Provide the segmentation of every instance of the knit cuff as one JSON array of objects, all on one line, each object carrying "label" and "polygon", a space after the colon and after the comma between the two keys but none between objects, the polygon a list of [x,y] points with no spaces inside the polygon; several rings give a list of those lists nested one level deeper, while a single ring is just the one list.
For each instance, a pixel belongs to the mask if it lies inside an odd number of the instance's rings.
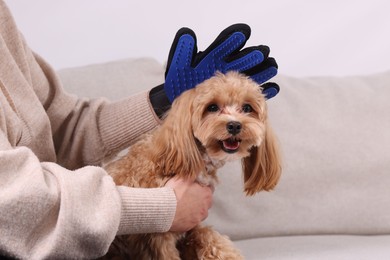
[{"label": "knit cuff", "polygon": [[161,122],[154,112],[149,100],[148,92],[143,92],[116,102],[107,104],[101,109],[99,117],[99,125],[101,137],[108,154],[118,151],[127,147],[131,144],[141,135],[151,130]]},{"label": "knit cuff", "polygon": [[177,200],[173,189],[164,187],[165,188],[150,188],[146,189],[140,188],[131,188],[122,186],[118,186],[118,190],[122,200],[122,206],[120,223],[117,235],[144,233],[152,233],[167,232],[172,225],[176,210]]}]

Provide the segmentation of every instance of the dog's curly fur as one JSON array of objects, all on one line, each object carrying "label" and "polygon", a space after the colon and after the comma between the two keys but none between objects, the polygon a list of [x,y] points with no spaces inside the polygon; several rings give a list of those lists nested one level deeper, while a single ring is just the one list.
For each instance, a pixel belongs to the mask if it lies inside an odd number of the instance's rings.
[{"label": "dog's curly fur", "polygon": [[[193,89],[186,91],[172,103],[172,107],[161,126],[132,146],[126,156],[109,164],[106,168],[115,181],[117,185],[125,185],[133,187],[161,187],[174,175],[193,178],[204,184],[217,184],[216,170],[227,161],[238,160],[242,161],[244,183],[244,192],[248,195],[253,195],[262,190],[270,190],[277,184],[281,171],[280,159],[276,142],[268,122],[266,102],[260,86],[249,78],[239,73],[231,72],[225,75],[220,73],[205,81]],[[137,234],[117,237],[110,249],[108,256],[123,257],[127,259],[243,259],[240,253],[227,237],[221,235],[210,227],[198,226],[185,233],[168,232],[159,234]]]}]

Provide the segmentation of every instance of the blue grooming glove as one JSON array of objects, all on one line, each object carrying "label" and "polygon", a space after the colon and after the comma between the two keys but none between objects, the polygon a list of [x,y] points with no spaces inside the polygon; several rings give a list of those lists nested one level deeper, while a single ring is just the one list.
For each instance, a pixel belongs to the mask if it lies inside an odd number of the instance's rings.
[{"label": "blue grooming glove", "polygon": [[[177,32],[170,50],[165,77],[165,83],[152,90],[150,96],[151,101],[156,112],[165,112],[166,108],[160,109],[170,105],[176,97],[186,90],[193,88],[198,84],[211,77],[218,71],[224,73],[234,70],[243,73],[247,75],[260,84],[267,99],[274,97],[279,91],[279,86],[275,83],[263,83],[275,76],[278,68],[276,61],[272,58],[268,57],[270,51],[268,47],[263,45],[250,47],[241,50],[250,36],[251,30],[249,26],[245,24],[235,24],[225,29],[205,51],[197,53],[196,35],[190,28],[182,28]],[[156,107],[163,111],[157,111]]]}]

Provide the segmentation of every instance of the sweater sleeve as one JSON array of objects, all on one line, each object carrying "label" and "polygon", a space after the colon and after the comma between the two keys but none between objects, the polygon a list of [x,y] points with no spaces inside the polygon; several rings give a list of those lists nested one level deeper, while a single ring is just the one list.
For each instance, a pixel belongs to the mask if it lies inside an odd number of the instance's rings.
[{"label": "sweater sleeve", "polygon": [[83,259],[89,259],[99,257],[105,253],[116,234],[122,234],[146,232],[162,232],[168,230],[173,220],[176,204],[176,200],[173,190],[168,188],[152,189],[134,189],[126,187],[116,187],[112,180],[102,168],[91,166],[84,167],[74,171],[69,171],[54,163],[42,162],[26,147],[20,147],[12,149],[3,146],[0,151],[0,165],[1,170],[0,189],[0,251],[21,259],[62,259],[66,258]]},{"label": "sweater sleeve", "polygon": [[[176,206],[176,198],[173,190],[169,188],[143,189],[138,189],[126,187],[117,187],[110,176],[100,167],[88,166],[72,171],[50,162],[40,162],[33,152],[26,147],[11,148],[7,145],[0,148],[0,255],[7,255],[17,259],[92,259],[105,255],[116,234],[167,232],[170,227],[174,217]],[[1,131],[0,138],[3,145],[5,139]]]},{"label": "sweater sleeve", "polygon": [[116,234],[120,222],[121,202],[120,194],[112,180],[101,168],[91,166],[82,168],[75,171],[69,171],[54,163],[42,162],[26,147],[21,147],[6,149],[3,132],[0,132],[2,145],[0,153],[0,253],[23,259],[34,259],[95,258],[104,254]]},{"label": "sweater sleeve", "polygon": [[51,68],[38,56],[29,49],[22,37],[18,32],[11,16],[3,1],[0,1],[0,179],[0,255],[5,254],[24,259],[62,259],[66,258],[85,259],[95,258],[104,254],[116,234],[122,234],[142,232],[160,232],[168,230],[173,220],[176,207],[176,198],[173,190],[168,188],[150,189],[136,189],[125,187],[117,187],[103,168],[87,165],[96,165],[105,156],[129,144],[143,132],[151,129],[158,124],[144,92],[113,104],[104,99],[89,100],[80,99],[63,91],[60,82]]},{"label": "sweater sleeve", "polygon": [[[56,74],[48,64],[37,54],[31,56],[31,66],[33,86],[39,88],[45,84],[50,86],[51,92],[42,98],[47,113],[51,123],[58,162],[62,165],[70,169],[75,169],[85,165],[99,165],[104,158],[129,146],[141,135],[153,129],[160,123],[160,119],[155,114],[148,97],[148,91],[142,92],[115,102],[111,102],[104,98],[89,99],[85,98],[80,98],[76,96],[65,92],[60,81]],[[46,93],[36,88],[35,93]]]}]

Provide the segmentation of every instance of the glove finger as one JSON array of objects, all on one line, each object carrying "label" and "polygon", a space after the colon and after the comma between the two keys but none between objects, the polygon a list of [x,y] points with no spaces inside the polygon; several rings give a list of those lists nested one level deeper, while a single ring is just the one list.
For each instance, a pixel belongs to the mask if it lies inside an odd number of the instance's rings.
[{"label": "glove finger", "polygon": [[273,67],[270,67],[265,70],[261,72],[254,75],[250,76],[253,80],[260,84],[261,84],[267,81],[277,75],[277,68]]},{"label": "glove finger", "polygon": [[274,58],[268,58],[258,65],[250,69],[243,72],[245,74],[249,76],[258,83],[261,84],[267,81],[276,75],[278,70],[278,66]]},{"label": "glove finger", "polygon": [[270,83],[266,83],[261,86],[262,90],[262,92],[267,100],[274,97],[275,96],[279,93],[280,89],[279,85],[273,82],[268,82]]},{"label": "glove finger", "polygon": [[164,73],[166,77],[172,63],[177,65],[174,65],[179,68],[190,67],[196,52],[197,52],[197,48],[196,43],[197,41],[195,33],[189,28],[181,28],[176,34],[169,53],[166,72]]},{"label": "glove finger", "polygon": [[249,38],[251,33],[251,30],[249,26],[245,24],[235,24],[230,26],[221,32],[217,38],[213,42],[205,51],[198,53],[195,63],[196,65],[203,60],[207,56],[210,54],[214,54],[214,59],[221,60],[223,59],[232,53],[241,49]]},{"label": "glove finger", "polygon": [[241,72],[242,71],[246,71],[260,64],[268,57],[270,50],[268,46],[261,45],[259,46],[246,48],[239,52],[237,54],[226,58],[226,60],[228,63],[226,67],[226,71],[233,70]]},{"label": "glove finger", "polygon": [[263,62],[247,70],[243,71],[243,73],[249,76],[251,76],[260,73],[265,70],[271,67],[278,69],[278,64],[277,64],[275,59],[271,57],[266,57]]},{"label": "glove finger", "polygon": [[231,62],[237,59],[241,58],[251,52],[257,50],[261,52],[264,58],[264,59],[268,58],[270,52],[270,48],[268,46],[264,45],[260,45],[258,46],[254,46],[248,47],[242,50],[231,55],[225,59],[227,62]]}]

